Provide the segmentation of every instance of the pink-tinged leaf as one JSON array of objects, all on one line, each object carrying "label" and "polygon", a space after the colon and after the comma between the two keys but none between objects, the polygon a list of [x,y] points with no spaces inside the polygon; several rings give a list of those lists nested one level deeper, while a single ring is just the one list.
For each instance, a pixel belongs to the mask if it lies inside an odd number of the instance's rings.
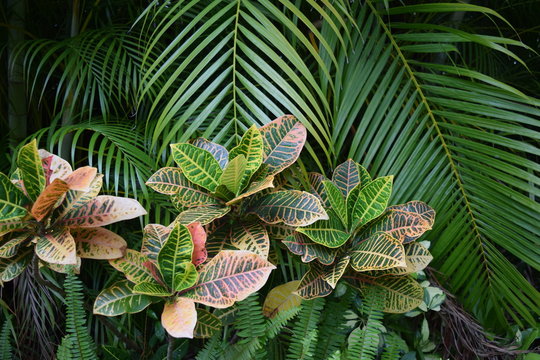
[{"label": "pink-tinged leaf", "polygon": [[231,245],[241,250],[247,250],[255,253],[265,258],[268,258],[270,247],[270,242],[268,234],[265,228],[259,223],[235,225],[233,227],[233,232],[230,241]]},{"label": "pink-tinged leaf", "polygon": [[127,243],[122,237],[111,231],[100,227],[94,228],[72,228],[71,233],[74,238],[77,245],[77,255],[82,258],[101,259],[115,259],[124,256],[127,248]]},{"label": "pink-tinged leaf", "polygon": [[102,226],[124,220],[132,219],[139,216],[147,214],[145,210],[137,200],[120,197],[101,195],[77,208],[68,211],[61,221],[63,225],[71,227],[95,227]]},{"label": "pink-tinged leaf", "polygon": [[88,191],[92,182],[97,174],[97,169],[89,166],[85,166],[77,169],[63,179],[69,186],[70,190],[83,191]]},{"label": "pink-tinged leaf", "polygon": [[249,251],[239,251],[223,250],[208,263],[199,271],[199,278],[196,284],[182,293],[182,295],[190,298],[194,301],[202,304],[218,308],[225,308],[233,305],[235,301],[240,301],[246,298],[254,292],[259,290],[266,282],[271,272],[276,267],[262,257]]},{"label": "pink-tinged leaf", "polygon": [[324,279],[324,271],[323,267],[318,265],[315,262],[310,268],[310,269],[303,277],[295,293],[307,300],[327,296],[331,293],[333,289],[331,285],[327,283]]},{"label": "pink-tinged leaf", "polygon": [[166,287],[159,270],[155,263],[149,260],[142,263],[142,265],[146,268],[147,268],[154,280],[160,284]]},{"label": "pink-tinged leaf", "polygon": [[172,302],[166,302],[161,319],[162,324],[165,329],[172,337],[179,338],[192,338],[197,321],[197,314],[193,300],[182,297],[178,297]]},{"label": "pink-tinged leaf", "polygon": [[282,242],[292,253],[301,256],[302,262],[307,263],[317,259],[322,265],[329,265],[333,263],[337,254],[338,249],[334,249],[323,246],[313,242],[306,236],[300,233],[295,233],[285,238]]},{"label": "pink-tinged leaf", "polygon": [[47,267],[56,272],[64,274],[68,274],[71,273],[80,274],[81,265],[82,263],[81,258],[77,256],[76,259],[76,264],[74,265],[64,265],[60,264],[46,263],[42,261],[41,262],[42,265]]},{"label": "pink-tinged leaf", "polygon": [[68,184],[62,180],[57,178],[45,188],[45,189],[38,197],[32,207],[31,213],[37,221],[41,221],[56,207],[69,189]]},{"label": "pink-tinged leaf", "polygon": [[97,174],[92,183],[88,191],[84,192],[83,191],[69,190],[66,194],[64,199],[58,207],[57,214],[58,212],[58,218],[63,218],[65,214],[78,208],[90,201],[94,199],[99,193],[101,189],[103,182],[103,174]]},{"label": "pink-tinged leaf", "polygon": [[205,262],[208,256],[206,246],[207,235],[203,227],[200,223],[197,222],[187,225],[187,227],[191,235],[194,248],[192,256],[192,263],[197,266]]},{"label": "pink-tinged leaf", "polygon": [[134,283],[149,282],[153,282],[153,277],[150,270],[143,264],[148,261],[147,256],[140,253],[134,250],[127,249],[124,257],[112,260],[109,260],[109,262],[113,267],[119,271],[123,272],[127,279]]},{"label": "pink-tinged leaf", "polygon": [[280,117],[260,128],[263,139],[263,159],[264,163],[268,164],[269,175],[275,175],[294,163],[297,159],[305,143],[307,136],[306,128],[291,115],[286,115]]},{"label": "pink-tinged leaf", "polygon": [[64,227],[59,230],[44,235],[38,238],[35,249],[37,254],[40,259],[46,262],[63,265],[77,265],[76,248],[75,242],[68,228]]},{"label": "pink-tinged leaf", "polygon": [[143,237],[141,249],[141,253],[147,255],[149,259],[153,261],[157,261],[157,257],[163,245],[166,241],[171,231],[171,228],[162,225],[156,224],[148,224],[143,231]]},{"label": "pink-tinged leaf", "polygon": [[62,179],[72,173],[72,168],[70,164],[65,160],[58,156],[54,155],[43,149],[39,149],[38,152],[41,159],[43,168],[45,173],[46,183],[48,184],[52,183],[56,179]]}]

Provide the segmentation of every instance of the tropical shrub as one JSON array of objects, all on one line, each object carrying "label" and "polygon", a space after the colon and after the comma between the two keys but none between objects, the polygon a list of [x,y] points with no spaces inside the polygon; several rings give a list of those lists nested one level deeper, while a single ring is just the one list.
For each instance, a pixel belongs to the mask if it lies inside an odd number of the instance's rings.
[{"label": "tropical shrub", "polygon": [[102,175],[97,173],[97,168],[86,166],[73,171],[68,162],[44,150],[38,150],[35,140],[20,148],[17,160],[17,168],[10,178],[0,173],[0,260],[0,283],[12,280],[20,274],[34,258],[37,266],[41,263],[58,272],[66,272],[66,266],[80,267],[81,258],[102,259],[113,259],[124,256],[127,245],[123,238],[101,226],[147,214],[137,200],[111,196],[98,196],[102,183]]}]

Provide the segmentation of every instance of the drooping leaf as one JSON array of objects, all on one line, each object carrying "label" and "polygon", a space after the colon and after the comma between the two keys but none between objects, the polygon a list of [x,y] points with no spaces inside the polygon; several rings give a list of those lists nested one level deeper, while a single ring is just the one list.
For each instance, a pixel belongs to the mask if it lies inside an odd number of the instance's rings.
[{"label": "drooping leaf", "polygon": [[191,261],[187,261],[180,264],[179,268],[180,270],[176,275],[174,279],[173,289],[176,291],[181,291],[188,288],[192,287],[197,281],[199,275],[195,266]]},{"label": "drooping leaf", "polygon": [[20,252],[14,257],[8,259],[0,258],[0,285],[5,282],[11,281],[12,280],[21,274],[31,261],[33,253],[32,249],[28,249]]},{"label": "drooping leaf", "polygon": [[183,295],[192,299],[196,302],[206,305],[218,308],[225,308],[232,305],[234,302],[243,300],[252,293],[260,289],[265,283],[270,273],[276,267],[265,259],[258,255],[248,251],[238,251],[224,250],[203,266],[199,273],[199,278],[196,284],[191,288],[185,291]]},{"label": "drooping leaf", "polygon": [[227,214],[231,209],[230,207],[225,207],[209,206],[207,207],[200,207],[186,210],[179,214],[174,221],[173,224],[180,223],[178,224],[188,225],[195,222],[198,222],[204,225],[208,224],[216,219],[220,218]]},{"label": "drooping leaf", "polygon": [[245,155],[246,163],[245,169],[247,173],[247,176],[251,176],[260,166],[263,160],[263,141],[261,133],[254,124],[245,133],[237,146],[230,151],[229,156],[230,161],[240,155]]},{"label": "drooping leaf", "polygon": [[337,248],[341,246],[349,239],[350,235],[343,226],[340,220],[333,210],[327,210],[329,220],[320,220],[308,226],[296,228],[296,231],[305,235],[311,240],[316,243],[331,248]]},{"label": "drooping leaf", "polygon": [[267,233],[264,227],[256,222],[251,224],[245,224],[233,225],[233,231],[229,241],[231,245],[240,250],[247,250],[259,255],[264,258],[268,258],[270,247],[270,241]]},{"label": "drooping leaf", "polygon": [[263,160],[269,167],[269,174],[274,175],[291,165],[296,161],[303,147],[306,140],[307,134],[306,128],[292,115],[286,115],[276,119],[260,128],[260,132],[263,138]]},{"label": "drooping leaf", "polygon": [[70,190],[81,191],[85,191],[85,192],[89,190],[91,185],[97,174],[97,169],[93,167],[87,166],[79,168],[74,171],[63,179],[69,186]]},{"label": "drooping leaf", "polygon": [[272,188],[274,187],[273,181],[275,177],[271,175],[259,181],[251,182],[249,186],[238,196],[230,200],[226,204],[228,206],[237,202],[240,200],[250,196],[259,192],[265,189]]},{"label": "drooping leaf", "polygon": [[416,280],[409,276],[388,276],[379,278],[373,280],[371,283],[381,289],[385,299],[385,305],[383,311],[390,313],[404,313],[415,308],[421,304],[424,296],[424,291],[420,284]]},{"label": "drooping leaf", "polygon": [[324,275],[324,271],[322,266],[315,264],[311,265],[309,270],[303,277],[295,293],[301,297],[306,300],[328,296],[332,292],[333,288],[323,279]]},{"label": "drooping leaf", "polygon": [[331,181],[326,180],[322,183],[329,203],[331,207],[339,217],[339,218],[345,227],[348,227],[349,220],[348,219],[348,213],[346,201],[346,197],[344,197],[342,191]]},{"label": "drooping leaf", "polygon": [[146,185],[152,189],[160,193],[168,195],[174,195],[179,191],[181,187],[186,187],[188,183],[187,179],[184,178],[180,169],[175,167],[165,167],[158,170],[147,180]]},{"label": "drooping leaf", "polygon": [[220,185],[223,185],[234,194],[237,195],[244,184],[243,180],[247,170],[249,171],[247,167],[248,165],[246,158],[243,154],[241,154],[231,160],[225,168],[221,176],[220,181]]},{"label": "drooping leaf", "polygon": [[178,192],[171,196],[171,200],[175,206],[185,208],[195,208],[211,206],[222,206],[223,202],[214,195],[209,193],[205,190],[196,185],[191,183],[186,179],[182,177],[182,181],[178,188]]},{"label": "drooping leaf", "polygon": [[59,202],[69,189],[70,189],[68,184],[62,180],[57,178],[53,182],[46,186],[45,190],[40,194],[34,203],[31,209],[31,213],[37,221],[43,220],[53,209]]},{"label": "drooping leaf", "polygon": [[191,235],[192,240],[193,244],[193,252],[191,262],[196,266],[200,265],[206,261],[208,255],[206,247],[207,234],[203,227],[200,223],[196,222],[188,225],[187,227]]},{"label": "drooping leaf", "polygon": [[333,173],[332,181],[336,186],[342,193],[344,197],[348,196],[352,189],[360,184],[362,187],[360,173],[357,163],[352,160],[353,159],[349,159],[336,167]]},{"label": "drooping leaf", "polygon": [[161,322],[166,331],[172,336],[178,338],[193,338],[195,328],[197,320],[197,314],[194,301],[188,298],[182,297],[177,297],[171,302],[166,302],[164,308],[161,318]]},{"label": "drooping leaf", "polygon": [[153,276],[150,270],[143,264],[148,261],[149,261],[147,256],[142,254],[141,253],[131,249],[127,249],[125,255],[121,258],[110,260],[109,259],[109,263],[116,269],[121,272],[125,275],[127,279],[134,283],[149,282],[153,282],[154,280]]},{"label": "drooping leaf", "polygon": [[282,223],[280,224],[263,224],[271,240],[282,240],[286,238],[287,236],[292,235],[296,228],[291,226],[286,225]]},{"label": "drooping leaf", "polygon": [[69,190],[66,194],[65,198],[59,206],[57,210],[59,218],[64,216],[68,211],[74,211],[79,208],[83,205],[96,197],[99,193],[101,189],[103,182],[103,174],[97,174],[90,185],[88,191],[81,191]]},{"label": "drooping leaf", "polygon": [[16,255],[22,243],[32,237],[31,233],[13,233],[7,236],[6,237],[5,242],[2,242],[3,239],[0,239],[0,258],[10,258]]},{"label": "drooping leaf", "polygon": [[395,238],[400,240],[404,243],[408,243],[414,241],[426,231],[431,229],[433,225],[435,217],[435,211],[425,203],[418,201],[412,201],[405,204],[392,206],[388,207],[383,215],[369,230],[373,232],[378,231],[384,231],[389,233]]},{"label": "drooping leaf", "polygon": [[162,225],[156,224],[147,224],[143,230],[143,236],[141,248],[141,253],[147,256],[150,260],[157,261],[157,259],[159,252],[166,241],[171,231],[171,228]]},{"label": "drooping leaf", "polygon": [[365,274],[372,277],[376,277],[392,275],[403,275],[408,274],[415,273],[422,270],[430,263],[433,258],[428,249],[421,244],[417,242],[411,242],[411,243],[404,245],[405,253],[405,259],[406,267],[395,267],[387,270],[381,271],[370,271]]},{"label": "drooping leaf", "polygon": [[223,171],[218,162],[208,151],[187,143],[171,144],[171,146],[173,159],[182,170],[183,175],[190,181],[212,192],[217,188]]},{"label": "drooping leaf", "polygon": [[347,255],[342,257],[331,266],[327,270],[326,268],[323,276],[323,280],[327,282],[332,288],[336,287],[337,283],[341,278],[347,268],[351,258]]},{"label": "drooping leaf", "polygon": [[297,280],[295,281],[291,281],[273,288],[273,289],[268,292],[263,305],[263,314],[266,316],[271,318],[281,311],[284,311],[301,305],[302,299],[300,296],[294,293],[297,289],[301,281]]},{"label": "drooping leaf", "polygon": [[352,267],[357,271],[380,270],[384,270],[396,267],[406,267],[405,254],[403,246],[400,241],[384,233],[376,233],[356,244],[351,250],[350,254]]},{"label": "drooping leaf", "polygon": [[73,208],[64,215],[60,222],[63,225],[71,227],[95,227],[102,226],[124,220],[132,219],[146,214],[145,210],[137,200],[128,198],[119,197],[104,195],[100,195],[89,201],[77,208]]},{"label": "drooping leaf", "polygon": [[81,259],[78,255],[76,258],[76,264],[74,265],[68,265],[49,263],[40,260],[40,264],[43,266],[47,267],[56,272],[64,274],[72,274],[70,273],[80,274],[80,271],[82,263]]},{"label": "drooping leaf", "polygon": [[41,159],[38,152],[36,140],[34,138],[31,142],[25,145],[20,149],[17,160],[17,165],[20,172],[20,177],[24,184],[24,187],[31,201],[35,201],[44,189],[46,184],[46,181]]},{"label": "drooping leaf", "polygon": [[93,313],[95,314],[109,316],[116,316],[126,313],[130,314],[142,311],[152,303],[152,298],[145,295],[133,293],[134,284],[126,280],[118,281],[110,287],[102,291],[96,298],[93,308]]},{"label": "drooping leaf", "polygon": [[248,212],[254,213],[265,222],[272,224],[283,222],[285,224],[291,226],[305,226],[313,223],[318,220],[329,219],[319,200],[313,195],[306,192],[293,190],[285,190],[271,193],[253,201],[249,205]]},{"label": "drooping leaf", "polygon": [[202,309],[197,309],[197,324],[194,330],[194,337],[199,338],[210,338],[221,329],[222,325],[221,321],[218,317],[206,310]]},{"label": "drooping leaf", "polygon": [[192,143],[193,145],[202,149],[206,150],[211,153],[218,162],[221,168],[224,169],[228,162],[229,158],[229,154],[225,147],[216,143],[207,140],[203,138],[196,138]]},{"label": "drooping leaf", "polygon": [[70,229],[66,227],[62,227],[37,238],[37,242],[35,248],[36,253],[39,258],[45,262],[64,265],[74,265],[77,263],[76,254],[76,246],[75,241],[70,232]]},{"label": "drooping leaf", "polygon": [[184,263],[188,262],[191,263],[193,251],[193,244],[190,233],[187,227],[177,223],[172,229],[166,241],[163,245],[158,255],[158,262],[161,273],[166,284],[171,288],[176,289],[176,276],[184,272],[185,268]]},{"label": "drooping leaf", "polygon": [[75,240],[77,248],[77,255],[82,258],[101,259],[115,259],[124,256],[127,248],[127,243],[121,236],[111,231],[101,227],[97,227],[95,228],[71,228],[70,231]]},{"label": "drooping leaf", "polygon": [[388,203],[391,193],[393,176],[386,176],[374,180],[370,182],[362,188],[354,206],[351,216],[350,223],[353,228],[364,224],[374,219],[384,212]]},{"label": "drooping leaf", "polygon": [[133,286],[132,291],[135,294],[141,294],[150,296],[161,297],[166,297],[172,295],[173,291],[169,290],[165,287],[159,284],[151,282],[141,282]]},{"label": "drooping leaf", "polygon": [[0,173],[0,236],[13,230],[23,228],[27,225],[24,219],[28,214],[27,209],[23,206],[25,202],[23,194],[4,174]]},{"label": "drooping leaf", "polygon": [[322,181],[328,180],[324,175],[313,172],[308,173],[308,180],[310,184],[310,188],[309,192],[315,195],[320,200],[323,207],[327,208],[331,206],[325,189]]},{"label": "drooping leaf", "polygon": [[318,244],[313,242],[303,234],[298,233],[294,233],[294,235],[289,235],[281,242],[294,254],[301,256],[302,262],[307,263],[317,259],[322,265],[329,265],[334,262],[336,255],[336,250]]},{"label": "drooping leaf", "polygon": [[43,149],[39,149],[38,153],[41,159],[47,185],[53,182],[56,178],[62,179],[72,173],[72,167],[67,161],[56,155],[54,155]]}]

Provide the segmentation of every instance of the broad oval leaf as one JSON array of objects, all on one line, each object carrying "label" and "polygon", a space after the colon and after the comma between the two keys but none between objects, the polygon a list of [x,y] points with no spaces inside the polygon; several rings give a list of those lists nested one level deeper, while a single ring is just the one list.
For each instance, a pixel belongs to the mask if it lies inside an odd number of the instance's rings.
[{"label": "broad oval leaf", "polygon": [[276,119],[260,128],[263,139],[263,160],[269,167],[269,174],[274,175],[280,172],[295,162],[300,154],[307,137],[307,132],[305,127],[291,115],[286,115]]},{"label": "broad oval leaf", "polygon": [[101,195],[77,208],[73,208],[66,213],[60,222],[63,225],[71,227],[95,227],[102,226],[124,220],[132,219],[146,214],[145,210],[137,200],[133,199],[105,195]]},{"label": "broad oval leaf", "polygon": [[153,274],[149,268],[144,265],[148,260],[147,256],[140,253],[134,250],[127,249],[125,255],[121,258],[110,260],[109,259],[109,263],[116,269],[124,274],[128,280],[134,283],[149,282],[153,282],[154,280]]},{"label": "broad oval leaf", "polygon": [[275,177],[271,175],[259,181],[255,181],[251,183],[245,191],[236,197],[232,199],[225,204],[228,206],[237,202],[240,200],[250,196],[259,192],[265,189],[272,188],[274,187],[273,181]]},{"label": "broad oval leaf", "polygon": [[355,228],[364,224],[374,219],[383,213],[391,196],[393,176],[386,176],[373,180],[362,188],[353,209],[350,221],[352,228]]},{"label": "broad oval leaf", "polygon": [[0,174],[0,236],[11,231],[23,228],[28,224],[24,219],[28,214],[28,212],[24,206],[25,201],[23,193],[12,183],[8,177],[1,173]]},{"label": "broad oval leaf", "polygon": [[70,190],[81,191],[89,191],[91,185],[97,174],[97,169],[93,167],[87,166],[79,168],[74,171],[63,179],[69,186]]},{"label": "broad oval leaf", "polygon": [[165,282],[171,288],[176,289],[176,276],[186,271],[184,263],[191,262],[193,250],[193,244],[190,232],[186,226],[180,224],[176,224],[171,231],[166,241],[163,245],[158,255],[158,265]]},{"label": "broad oval leaf", "polygon": [[406,267],[397,267],[393,268],[383,271],[371,271],[365,274],[372,277],[378,277],[392,275],[403,275],[408,274],[415,273],[424,269],[430,263],[433,258],[428,249],[424,247],[424,246],[417,242],[413,242],[408,244],[404,245],[405,251],[405,259]]},{"label": "broad oval leaf", "polygon": [[71,165],[67,161],[56,155],[54,155],[43,149],[39,149],[38,153],[41,159],[44,172],[46,180],[46,184],[50,184],[52,182],[56,179],[62,179],[72,173],[72,169]]},{"label": "broad oval leaf", "polygon": [[331,206],[325,189],[322,181],[328,180],[324,175],[313,172],[308,173],[308,180],[310,184],[310,188],[309,192],[315,195],[320,200],[322,205],[326,208]]},{"label": "broad oval leaf", "polygon": [[332,292],[333,288],[324,279],[324,271],[321,265],[313,264],[315,265],[310,266],[310,270],[304,275],[295,293],[304,299],[308,300],[311,299],[328,296]]},{"label": "broad oval leaf", "polygon": [[68,184],[64,181],[57,178],[53,182],[46,186],[45,190],[40,194],[34,203],[31,209],[31,213],[37,221],[41,221],[54,209],[55,205],[59,205],[59,201],[61,201],[63,197],[70,188]]},{"label": "broad oval leaf", "polygon": [[261,166],[263,159],[263,141],[261,133],[254,124],[244,133],[239,144],[229,152],[229,162],[241,155],[245,156],[246,162],[245,169],[249,177]]},{"label": "broad oval leaf", "polygon": [[390,269],[396,267],[406,267],[405,254],[403,246],[400,241],[392,237],[385,233],[376,233],[363,240],[353,247],[350,252],[352,267],[357,271],[380,270]]},{"label": "broad oval leaf", "polygon": [[99,193],[101,189],[103,182],[103,174],[97,174],[90,185],[88,191],[81,191],[69,190],[66,194],[65,198],[59,206],[57,210],[58,214],[58,218],[63,217],[67,212],[72,211],[79,208],[88,202],[96,197]]},{"label": "broad oval leaf", "polygon": [[165,167],[158,170],[147,180],[146,185],[152,189],[160,193],[168,195],[173,195],[177,193],[181,187],[184,187],[188,184],[187,179],[184,178],[180,169],[175,167]]},{"label": "broad oval leaf", "polygon": [[171,228],[162,225],[156,224],[147,224],[143,230],[143,236],[141,248],[141,253],[147,256],[150,260],[157,261],[157,259],[159,252],[166,241],[171,231]]},{"label": "broad oval leaf", "polygon": [[227,214],[231,209],[230,207],[222,207],[210,206],[208,207],[200,207],[186,210],[179,214],[174,221],[172,225],[179,223],[179,224],[188,225],[195,222],[198,222],[204,225],[208,224],[216,219],[220,218]]},{"label": "broad oval leaf", "polygon": [[171,336],[177,338],[193,338],[195,328],[197,320],[197,313],[195,307],[194,301],[188,298],[182,297],[177,297],[171,302],[166,302],[164,308],[161,318],[162,325]]},{"label": "broad oval leaf", "polygon": [[295,281],[291,281],[276,287],[269,291],[265,299],[263,306],[263,314],[268,317],[272,318],[278,313],[301,305],[302,299],[300,296],[294,293],[297,289],[301,281],[297,280]]},{"label": "broad oval leaf", "polygon": [[197,138],[191,143],[195,146],[210,152],[217,161],[222,169],[226,167],[229,158],[229,154],[225,147],[216,143],[207,140],[203,138]]},{"label": "broad oval leaf", "polygon": [[107,316],[116,316],[126,313],[130,314],[139,312],[143,310],[151,304],[153,299],[147,295],[137,294],[133,293],[133,284],[126,280],[118,281],[110,287],[102,291],[96,298],[93,308],[93,313],[95,314]]},{"label": "broad oval leaf", "polygon": [[210,338],[221,329],[222,325],[221,321],[218,317],[206,310],[202,309],[197,309],[197,322],[196,326],[194,330],[194,337],[199,338]]},{"label": "broad oval leaf", "polygon": [[188,261],[179,265],[181,270],[177,273],[174,279],[173,288],[176,291],[181,291],[188,288],[192,287],[197,281],[199,275],[195,266],[192,262]]},{"label": "broad oval leaf", "polygon": [[400,205],[396,205],[388,207],[385,213],[373,226],[374,231],[384,231],[389,233],[394,237],[400,240],[404,243],[409,243],[415,240],[419,237],[426,231],[431,230],[435,219],[435,211],[426,204],[420,201],[413,201]]},{"label": "broad oval leaf", "polygon": [[121,236],[104,228],[99,227],[95,228],[71,228],[70,231],[75,240],[77,248],[77,255],[82,258],[101,259],[115,259],[124,256],[127,248],[127,243]]},{"label": "broad oval leaf", "polygon": [[319,200],[313,195],[303,191],[291,190],[285,190],[271,193],[255,200],[249,204],[248,212],[255,214],[264,221],[270,224],[283,223],[290,226],[306,226],[311,224],[318,220],[324,220],[329,218]]},{"label": "broad oval leaf", "polygon": [[78,255],[76,258],[76,264],[74,265],[68,265],[49,263],[40,260],[40,265],[47,267],[56,272],[64,274],[70,274],[74,273],[76,274],[80,274],[80,271],[82,263],[81,259]]},{"label": "broad oval leaf", "polygon": [[77,261],[76,256],[76,246],[75,241],[70,232],[70,228],[64,227],[49,233],[48,233],[43,236],[38,237],[35,249],[37,255],[41,260],[50,263],[65,265],[76,265]]},{"label": "broad oval leaf", "polygon": [[208,256],[206,245],[207,236],[206,232],[201,224],[197,222],[190,224],[187,227],[191,235],[192,240],[193,244],[193,252],[191,262],[196,266],[197,266],[205,262]]},{"label": "broad oval leaf", "polygon": [[249,251],[236,251],[224,250],[203,266],[199,273],[199,278],[196,284],[191,288],[186,290],[182,295],[192,299],[196,302],[206,305],[218,308],[225,308],[233,304],[244,299],[254,292],[259,290],[264,285],[275,266],[262,257]]},{"label": "broad oval leaf", "polygon": [[172,154],[174,160],[182,170],[183,175],[190,181],[212,192],[217,188],[223,171],[218,162],[208,151],[187,143],[171,144]]},{"label": "broad oval leaf", "polygon": [[317,261],[324,265],[329,265],[333,263],[335,259],[337,251],[336,249],[332,249],[315,243],[308,239],[305,235],[298,233],[294,233],[294,235],[289,235],[281,242],[294,254],[301,256],[302,262],[307,263],[317,259]]},{"label": "broad oval leaf", "polygon": [[333,173],[332,181],[336,186],[342,193],[345,198],[352,190],[352,189],[361,184],[361,180],[359,168],[356,162],[351,159],[349,159],[336,167]]},{"label": "broad oval leaf", "polygon": [[141,294],[150,296],[161,297],[165,297],[170,296],[173,292],[165,287],[159,284],[150,282],[143,282],[134,285],[132,291],[136,294]]},{"label": "broad oval leaf", "polygon": [[327,212],[329,219],[327,220],[320,220],[308,226],[297,228],[296,231],[305,235],[314,242],[330,248],[337,248],[343,245],[349,238],[350,234],[346,232],[340,220],[333,210],[328,210]]},{"label": "broad oval leaf", "polygon": [[347,208],[346,199],[340,189],[332,182],[327,180],[328,181],[323,181],[323,185],[324,189],[331,207],[339,217],[346,228],[348,225],[348,213]]},{"label": "broad oval leaf", "polygon": [[31,261],[33,254],[32,249],[26,249],[28,250],[21,251],[14,257],[8,259],[0,258],[0,286],[4,283],[12,280],[21,274]]},{"label": "broad oval leaf", "polygon": [[21,147],[18,155],[17,164],[20,173],[20,177],[24,184],[24,187],[29,198],[33,201],[37,199],[40,193],[44,190],[46,183],[45,175],[40,156],[38,152],[36,139],[33,139],[31,142]]},{"label": "broad oval leaf", "polygon": [[283,224],[263,224],[271,240],[282,240],[289,236],[293,234],[296,228],[294,227]]},{"label": "broad oval leaf", "polygon": [[323,280],[327,282],[332,288],[336,287],[337,283],[341,278],[347,268],[350,261],[350,256],[344,256],[337,261],[328,269],[327,268],[323,275]]},{"label": "broad oval leaf", "polygon": [[422,303],[424,295],[424,290],[420,284],[414,279],[409,276],[389,276],[385,277],[374,279],[372,284],[382,289],[385,299],[385,303],[383,311],[390,313],[405,313],[417,307]]},{"label": "broad oval leaf", "polygon": [[22,243],[32,237],[31,233],[13,233],[6,236],[5,242],[0,242],[0,258],[10,258],[16,255]]},{"label": "broad oval leaf", "polygon": [[232,234],[230,240],[231,245],[240,250],[245,250],[250,251],[263,257],[268,258],[270,247],[270,242],[268,234],[263,226],[257,223],[248,224],[234,225]]},{"label": "broad oval leaf", "polygon": [[231,160],[226,167],[223,172],[220,179],[220,185],[223,185],[234,194],[237,195],[244,184],[243,180],[245,175],[248,170],[247,165],[248,165],[246,157],[242,154],[241,154]]}]

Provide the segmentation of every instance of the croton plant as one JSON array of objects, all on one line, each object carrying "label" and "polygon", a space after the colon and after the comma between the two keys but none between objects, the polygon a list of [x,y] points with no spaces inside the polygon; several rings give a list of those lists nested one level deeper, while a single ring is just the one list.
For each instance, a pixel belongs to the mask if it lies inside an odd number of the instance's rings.
[{"label": "croton plant", "polygon": [[139,202],[133,199],[110,196],[98,196],[102,185],[102,175],[97,173],[97,168],[86,166],[73,170],[68,162],[44,150],[38,150],[35,140],[20,148],[17,160],[17,168],[10,178],[0,172],[0,283],[12,280],[20,274],[34,258],[36,266],[45,265],[58,272],[64,272],[68,269],[78,268],[82,258],[103,259],[112,259],[122,257],[126,250],[126,243],[123,238],[102,226],[147,214]]}]

